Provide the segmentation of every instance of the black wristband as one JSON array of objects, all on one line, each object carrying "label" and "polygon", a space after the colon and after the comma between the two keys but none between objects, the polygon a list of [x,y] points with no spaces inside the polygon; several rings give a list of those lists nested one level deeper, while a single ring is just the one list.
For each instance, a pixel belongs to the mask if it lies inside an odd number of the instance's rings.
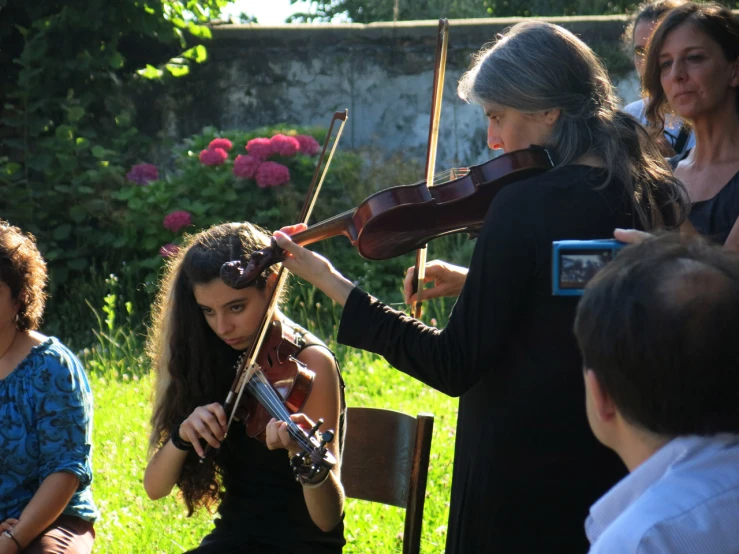
[{"label": "black wristband", "polygon": [[318,473],[319,477],[316,479],[309,479],[302,475],[298,477],[298,480],[301,485],[306,488],[315,488],[323,484],[328,478],[331,472],[328,468],[324,468],[325,472],[320,469]]},{"label": "black wristband", "polygon": [[189,452],[194,451],[194,447],[191,443],[186,441],[180,437],[179,431],[181,423],[177,423],[172,429],[170,435],[170,439],[172,443],[176,448],[180,450]]},{"label": "black wristband", "polygon": [[22,552],[23,548],[19,542],[14,536],[11,529],[8,529],[2,533],[2,536],[4,536],[11,539],[15,544],[18,552]]}]

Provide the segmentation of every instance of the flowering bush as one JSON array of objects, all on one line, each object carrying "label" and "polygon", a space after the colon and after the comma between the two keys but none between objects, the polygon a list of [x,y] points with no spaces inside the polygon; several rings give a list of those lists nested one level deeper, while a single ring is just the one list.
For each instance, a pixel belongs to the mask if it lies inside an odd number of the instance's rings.
[{"label": "flowering bush", "polygon": [[222,165],[228,158],[228,153],[224,149],[220,148],[209,148],[201,151],[199,157],[200,162],[204,165],[211,166],[215,166]]},{"label": "flowering bush", "polygon": [[158,179],[158,169],[152,164],[144,163],[134,165],[126,175],[127,180],[143,186],[147,184],[151,181],[154,181]]},{"label": "flowering bush", "polygon": [[164,228],[169,230],[175,233],[179,232],[183,228],[189,226],[192,222],[192,218],[189,212],[183,210],[179,210],[170,213],[164,218],[163,223]]},{"label": "flowering bush", "polygon": [[265,161],[259,165],[256,171],[255,177],[257,185],[261,188],[274,187],[287,183],[290,179],[289,169],[285,166],[275,162]]},{"label": "flowering bush", "polygon": [[258,159],[263,160],[273,154],[273,146],[270,140],[266,138],[259,137],[251,140],[246,144],[246,149],[248,153]]},{"label": "flowering bush", "polygon": [[311,136],[307,135],[299,135],[295,137],[299,144],[299,150],[300,152],[309,156],[313,156],[317,154],[320,149],[320,146],[317,140]]},{"label": "flowering bush", "polygon": [[236,177],[253,179],[255,177],[257,169],[262,162],[260,159],[252,155],[238,155],[234,162],[233,173]]},{"label": "flowering bush", "polygon": [[216,138],[211,141],[208,146],[209,149],[214,149],[218,148],[226,151],[230,151],[233,145],[231,141],[226,138]]},{"label": "flowering bush", "polygon": [[[156,180],[146,180],[145,187],[132,180],[117,193],[116,198],[124,203],[117,225],[121,232],[114,246],[136,252],[136,263],[152,271],[149,277],[153,278],[163,259],[176,253],[184,232],[194,232],[219,222],[247,220],[271,230],[297,221],[314,171],[319,144],[316,138],[325,135],[325,129],[298,130],[279,125],[250,132],[237,131],[225,132],[209,129],[185,141],[184,147],[175,150],[176,170],[163,175],[153,166],[129,171],[132,175],[157,176]],[[326,218],[347,209],[353,201],[347,191],[360,174],[361,159],[356,155],[338,151],[326,178],[313,221]]]},{"label": "flowering bush", "polygon": [[285,157],[293,156],[300,150],[300,144],[295,137],[288,136],[281,134],[276,134],[270,140],[270,144],[273,153]]}]

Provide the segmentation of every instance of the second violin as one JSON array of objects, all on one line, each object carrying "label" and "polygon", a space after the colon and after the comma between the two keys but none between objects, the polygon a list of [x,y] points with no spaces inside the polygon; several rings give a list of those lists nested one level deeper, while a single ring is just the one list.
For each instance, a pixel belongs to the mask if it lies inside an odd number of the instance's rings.
[{"label": "second violin", "polygon": [[[470,167],[465,175],[439,185],[429,186],[423,181],[414,184],[391,187],[374,193],[353,209],[316,224],[292,237],[293,241],[303,246],[341,235],[347,237],[362,257],[372,260],[384,260],[410,252],[439,237],[456,233],[467,232],[474,236],[481,226],[491,201],[503,187],[543,172],[554,167],[546,148],[532,147],[499,156],[479,165]],[[247,287],[269,266],[283,260],[283,251],[274,244],[267,248],[253,253],[248,260],[230,262],[222,267],[221,276],[225,283],[235,288]]]}]

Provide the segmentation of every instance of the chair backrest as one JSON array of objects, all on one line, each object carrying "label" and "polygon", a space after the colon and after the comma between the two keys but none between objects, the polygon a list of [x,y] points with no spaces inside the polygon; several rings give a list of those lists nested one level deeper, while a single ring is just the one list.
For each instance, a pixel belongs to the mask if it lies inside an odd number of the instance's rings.
[{"label": "chair backrest", "polygon": [[432,414],[419,414],[415,417],[397,411],[373,408],[349,407],[347,411],[347,428],[342,460],[341,474],[346,496],[406,508],[403,544],[403,554],[419,554],[424,504],[434,418]]}]

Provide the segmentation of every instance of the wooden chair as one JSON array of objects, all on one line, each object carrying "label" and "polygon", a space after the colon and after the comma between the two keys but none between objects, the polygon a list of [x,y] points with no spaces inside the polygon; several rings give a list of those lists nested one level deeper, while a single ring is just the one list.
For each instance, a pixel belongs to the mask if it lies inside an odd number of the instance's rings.
[{"label": "wooden chair", "polygon": [[423,514],[434,419],[432,414],[420,414],[416,417],[392,410],[356,407],[349,407],[347,411],[347,430],[342,462],[341,474],[346,496],[406,508],[405,525],[403,537],[403,554],[420,554],[420,548]]}]

